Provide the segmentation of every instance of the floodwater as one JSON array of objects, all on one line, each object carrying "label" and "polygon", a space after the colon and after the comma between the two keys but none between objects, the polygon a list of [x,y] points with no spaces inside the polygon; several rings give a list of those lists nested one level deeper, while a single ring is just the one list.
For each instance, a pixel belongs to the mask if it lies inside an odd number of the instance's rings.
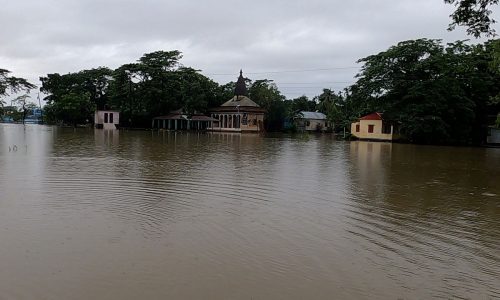
[{"label": "floodwater", "polygon": [[0,299],[426,299],[435,298],[500,299],[500,149],[437,147],[364,142],[339,142],[327,135],[272,136],[221,134],[113,131],[62,128],[33,125],[0,125]]}]

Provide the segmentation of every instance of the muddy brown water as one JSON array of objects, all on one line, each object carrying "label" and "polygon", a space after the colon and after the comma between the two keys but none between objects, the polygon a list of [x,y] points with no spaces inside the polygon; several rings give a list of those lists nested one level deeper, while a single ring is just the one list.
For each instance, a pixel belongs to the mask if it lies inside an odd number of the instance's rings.
[{"label": "muddy brown water", "polygon": [[446,298],[500,299],[500,149],[437,147],[365,142],[339,142],[326,135],[274,136],[153,132],[108,132],[90,129],[72,129],[33,125],[0,125],[0,299],[413,299]]}]

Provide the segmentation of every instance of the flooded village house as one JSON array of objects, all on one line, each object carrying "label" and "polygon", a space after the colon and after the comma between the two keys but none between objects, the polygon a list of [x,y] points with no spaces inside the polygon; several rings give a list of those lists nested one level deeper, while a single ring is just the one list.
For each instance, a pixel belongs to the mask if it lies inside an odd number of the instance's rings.
[{"label": "flooded village house", "polygon": [[360,118],[358,121],[351,124],[351,134],[359,139],[370,140],[391,141],[399,139],[400,137],[397,127],[385,121],[384,120],[382,114],[376,112]]},{"label": "flooded village house", "polygon": [[164,129],[169,130],[205,130],[210,127],[212,127],[214,122],[218,122],[218,120],[212,118],[200,113],[196,112],[189,114],[182,109],[178,109],[169,113],[169,114],[165,116],[155,117],[152,122],[152,128]]},{"label": "flooded village house", "polygon": [[321,132],[325,132],[328,128],[328,124],[326,115],[320,112],[300,111],[294,118],[294,122],[296,125],[298,130],[302,132],[303,131],[314,132],[312,131]]},{"label": "flooded village house", "polygon": [[94,116],[94,123],[96,128],[101,129],[118,129],[119,124],[120,120],[120,114],[118,111],[104,110],[96,110]]}]

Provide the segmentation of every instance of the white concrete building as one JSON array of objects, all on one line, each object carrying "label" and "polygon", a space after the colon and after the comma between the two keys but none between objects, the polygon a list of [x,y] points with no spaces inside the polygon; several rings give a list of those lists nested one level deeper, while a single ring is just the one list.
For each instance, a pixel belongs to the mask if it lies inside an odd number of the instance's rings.
[{"label": "white concrete building", "polygon": [[96,128],[101,129],[118,129],[120,113],[118,111],[102,110],[98,110],[95,112],[94,123]]}]

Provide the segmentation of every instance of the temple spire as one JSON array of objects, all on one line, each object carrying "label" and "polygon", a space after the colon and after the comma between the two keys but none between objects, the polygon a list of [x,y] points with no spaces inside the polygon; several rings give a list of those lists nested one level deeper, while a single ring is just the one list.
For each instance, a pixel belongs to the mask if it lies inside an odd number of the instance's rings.
[{"label": "temple spire", "polygon": [[238,97],[241,96],[247,96],[247,90],[245,82],[245,80],[242,74],[242,70],[240,68],[240,74],[236,83],[234,95]]}]

